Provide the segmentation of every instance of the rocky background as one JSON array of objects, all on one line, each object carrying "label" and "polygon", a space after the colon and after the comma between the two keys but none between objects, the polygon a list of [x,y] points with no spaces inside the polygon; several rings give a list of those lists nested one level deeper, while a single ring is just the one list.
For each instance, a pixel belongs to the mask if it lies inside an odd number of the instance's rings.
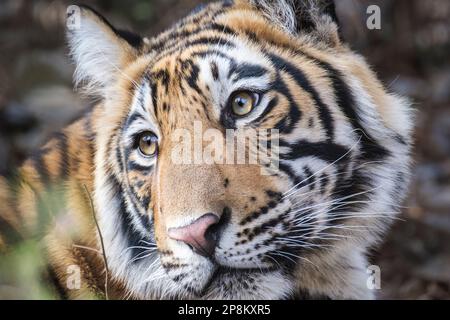
[{"label": "rocky background", "polygon": [[[414,179],[410,195],[401,217],[387,237],[382,248],[372,254],[373,262],[381,267],[381,282],[380,298],[408,299],[450,299],[450,58],[450,0],[338,0],[337,7],[344,37],[351,47],[363,54],[391,90],[410,97],[417,111]],[[0,5],[0,174],[6,174],[14,168],[52,133],[83,112],[90,102],[82,100],[72,88],[71,78],[73,67],[67,57],[64,36],[64,18],[68,1],[20,0],[1,0]],[[202,1],[196,0],[141,0],[119,1],[96,0],[86,2],[94,6],[118,26],[131,29],[146,35],[152,35],[162,30]],[[381,30],[370,30],[366,27],[367,7],[374,4],[381,8]],[[36,290],[31,297],[47,297]],[[5,285],[0,278],[0,296]],[[11,265],[27,275],[26,269]]]}]

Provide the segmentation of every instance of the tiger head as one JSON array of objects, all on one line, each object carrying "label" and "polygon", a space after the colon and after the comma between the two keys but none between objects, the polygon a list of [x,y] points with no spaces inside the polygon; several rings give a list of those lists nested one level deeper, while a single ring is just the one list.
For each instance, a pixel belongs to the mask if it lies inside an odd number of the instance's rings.
[{"label": "tiger head", "polygon": [[[95,129],[95,206],[112,275],[124,283],[133,296],[138,298],[275,299],[299,297],[369,298],[373,295],[367,287],[366,250],[377,242],[397,211],[407,185],[412,122],[407,101],[385,91],[363,58],[351,51],[341,40],[332,1],[235,0],[212,3],[199,8],[166,31],[151,39],[143,38],[116,29],[92,10],[84,7],[72,7],[68,35],[69,43],[76,66],[75,81],[102,100],[92,112]],[[243,133],[245,142],[239,150],[237,139]]]}]

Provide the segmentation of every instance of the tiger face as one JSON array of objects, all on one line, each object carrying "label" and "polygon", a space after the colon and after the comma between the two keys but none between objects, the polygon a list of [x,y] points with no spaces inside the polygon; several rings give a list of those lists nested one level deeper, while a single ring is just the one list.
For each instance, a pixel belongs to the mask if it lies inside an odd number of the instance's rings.
[{"label": "tiger face", "polygon": [[[85,84],[87,91],[103,98],[94,121],[96,136],[94,200],[112,276],[125,282],[127,289],[136,298],[277,299],[298,297],[371,298],[372,294],[367,286],[365,249],[375,244],[393,216],[407,186],[411,121],[407,103],[397,96],[387,93],[362,58],[351,51],[340,41],[334,11],[322,1],[265,1],[238,0],[213,3],[200,8],[165,32],[150,40],[130,36],[115,29],[88,8],[78,8],[79,26],[68,31],[72,55],[77,65],[76,82]],[[239,150],[236,146],[227,147],[237,131],[257,138]],[[229,150],[249,156],[256,152],[258,161],[238,163],[227,156]],[[208,159],[203,156],[211,145],[215,146]],[[261,143],[271,152],[262,154]]]}]

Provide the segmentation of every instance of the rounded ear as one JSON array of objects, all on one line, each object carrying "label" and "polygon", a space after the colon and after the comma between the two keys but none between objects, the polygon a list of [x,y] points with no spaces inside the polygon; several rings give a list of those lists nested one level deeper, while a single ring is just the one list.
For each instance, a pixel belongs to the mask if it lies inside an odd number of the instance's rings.
[{"label": "rounded ear", "polygon": [[335,5],[333,0],[247,0],[255,7],[268,19],[279,25],[283,29],[292,34],[308,34],[315,37],[319,40],[327,43],[331,45],[337,45],[340,41],[338,28],[339,24],[335,9]]},{"label": "rounded ear", "polygon": [[88,94],[102,97],[106,97],[108,88],[121,76],[121,70],[129,63],[135,59],[143,49],[143,38],[132,33],[118,30],[111,25],[108,21],[94,10],[85,6],[70,6],[67,11],[67,27],[66,32],[71,56],[76,66],[74,77],[75,86],[82,86]]}]

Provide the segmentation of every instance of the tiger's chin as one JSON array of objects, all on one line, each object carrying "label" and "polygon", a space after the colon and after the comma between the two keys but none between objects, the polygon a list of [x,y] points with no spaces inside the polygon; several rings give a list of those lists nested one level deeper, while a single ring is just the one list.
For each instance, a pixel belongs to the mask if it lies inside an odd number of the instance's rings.
[{"label": "tiger's chin", "polygon": [[269,268],[262,269],[240,268],[233,268],[215,265],[212,273],[207,272],[203,273],[204,281],[200,281],[204,284],[200,288],[198,277],[189,282],[185,282],[183,289],[178,298],[183,299],[224,300],[261,300],[259,299],[274,300],[287,299],[292,296],[293,291],[292,280],[281,269]]},{"label": "tiger's chin", "polygon": [[260,299],[277,300],[289,298],[292,294],[293,290],[292,285],[292,281],[284,272],[279,269],[268,268],[266,269],[239,269],[219,266],[202,294],[200,299],[220,299],[243,300],[253,300]]}]

